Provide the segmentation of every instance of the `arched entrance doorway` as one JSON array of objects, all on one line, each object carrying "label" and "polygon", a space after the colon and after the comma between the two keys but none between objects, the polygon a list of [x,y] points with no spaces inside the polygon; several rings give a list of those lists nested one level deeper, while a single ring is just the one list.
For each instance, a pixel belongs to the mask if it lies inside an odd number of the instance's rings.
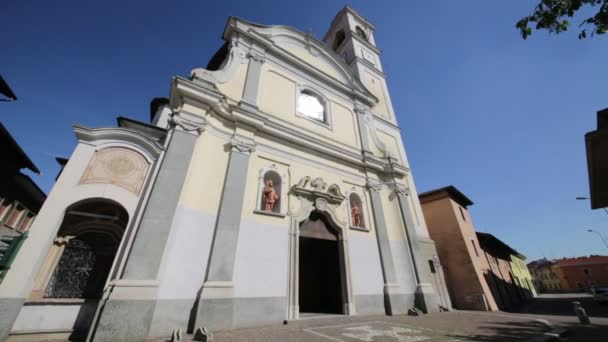
[{"label": "arched entrance doorway", "polygon": [[81,201],[71,205],[66,209],[62,223],[35,280],[35,286],[29,298],[45,303],[40,310],[51,310],[53,305],[60,305],[70,313],[59,319],[58,325],[63,328],[71,327],[70,340],[84,340],[89,329],[100,298],[101,298],[123,236],[129,220],[128,212],[118,203],[105,199],[95,198]]},{"label": "arched entrance doorway", "polygon": [[313,211],[307,219],[300,223],[299,246],[299,280],[298,284],[299,292],[298,298],[300,313],[318,313],[343,314],[345,301],[342,259],[340,251],[340,232],[322,212]]},{"label": "arched entrance doorway", "polygon": [[67,209],[61,226],[55,240],[55,245],[59,245],[59,258],[46,287],[45,298],[68,298],[99,299],[102,293],[128,221],[128,214],[122,206],[112,201],[101,199],[93,199],[74,204]]},{"label": "arched entrance doorway", "polygon": [[337,184],[328,185],[321,177],[313,178],[306,176],[291,188],[291,192],[299,203],[298,209],[290,215],[291,219],[289,234],[288,301],[287,320],[295,320],[301,317],[300,313],[329,313],[351,315],[356,313],[352,294],[350,274],[350,263],[348,241],[348,224],[338,217],[339,206],[345,198]]}]

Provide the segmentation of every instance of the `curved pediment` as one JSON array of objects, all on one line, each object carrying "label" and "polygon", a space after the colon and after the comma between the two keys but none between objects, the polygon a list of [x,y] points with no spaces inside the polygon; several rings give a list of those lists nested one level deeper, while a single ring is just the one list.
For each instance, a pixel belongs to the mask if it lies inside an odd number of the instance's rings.
[{"label": "curved pediment", "polygon": [[229,41],[235,32],[248,36],[259,44],[263,44],[268,49],[289,60],[309,66],[321,76],[329,77],[356,93],[369,102],[375,103],[379,100],[363,85],[359,79],[339,56],[322,42],[313,36],[290,27],[281,25],[269,26],[252,23],[233,16],[229,21],[223,38]]}]

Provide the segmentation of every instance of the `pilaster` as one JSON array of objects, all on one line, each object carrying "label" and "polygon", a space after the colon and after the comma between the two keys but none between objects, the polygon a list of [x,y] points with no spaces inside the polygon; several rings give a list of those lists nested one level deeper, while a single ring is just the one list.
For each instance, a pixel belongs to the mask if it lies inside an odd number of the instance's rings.
[{"label": "pilaster", "polygon": [[355,111],[357,118],[357,122],[360,135],[361,143],[364,156],[365,155],[373,155],[370,146],[370,139],[365,121],[365,115],[368,115],[369,110],[362,106],[358,104],[355,107]]},{"label": "pilaster", "polygon": [[258,51],[252,50],[247,55],[249,61],[243,93],[241,104],[250,109],[257,109],[257,99],[259,84],[261,69],[262,65],[265,61],[264,53]]},{"label": "pilaster", "polygon": [[147,203],[139,204],[144,208],[141,220],[135,232],[133,244],[127,257],[122,275],[110,284],[111,291],[107,292],[102,300],[101,308],[96,318],[96,328],[89,333],[93,341],[123,341],[146,340],[152,322],[156,301],[158,285],[157,279],[160,266],[186,176],[197,139],[205,126],[204,119],[195,115],[180,112],[172,114],[169,120],[171,130],[167,148],[156,177],[152,182],[152,188]]},{"label": "pilaster", "polygon": [[235,304],[233,298],[233,273],[245,191],[250,154],[255,150],[255,142],[250,138],[238,135],[234,135],[230,141],[231,147],[230,157],[221,200],[209,262],[206,280],[204,284],[198,304],[195,327],[206,327],[214,329],[231,328],[234,316]]},{"label": "pilaster", "polygon": [[407,300],[402,292],[397,278],[393,261],[386,223],[380,195],[381,183],[372,180],[368,180],[367,187],[370,193],[372,212],[376,230],[376,235],[380,257],[381,264],[384,281],[384,293],[386,309],[386,313],[390,315],[404,314],[408,311]]},{"label": "pilaster", "polygon": [[408,198],[410,193],[409,188],[395,183],[394,188],[395,194],[397,198],[405,230],[409,253],[411,257],[417,285],[415,295],[415,306],[426,313],[439,311],[440,305],[440,298],[433,286],[425,281],[431,277],[422,275],[429,268],[424,263],[423,253],[421,251],[415,228],[415,225]]}]

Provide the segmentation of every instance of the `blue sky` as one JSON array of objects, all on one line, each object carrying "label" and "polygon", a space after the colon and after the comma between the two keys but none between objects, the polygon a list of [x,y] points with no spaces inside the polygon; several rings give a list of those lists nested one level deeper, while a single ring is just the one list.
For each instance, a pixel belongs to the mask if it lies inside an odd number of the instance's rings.
[{"label": "blue sky", "polygon": [[[592,227],[608,235],[608,215],[601,211],[591,211],[588,203],[574,200],[575,196],[588,195],[584,133],[595,129],[596,111],[608,106],[607,36],[579,41],[575,31],[557,37],[537,32],[525,42],[514,28],[515,21],[532,10],[535,1],[353,1],[349,4],[376,26],[376,38],[394,104],[419,192],[453,184],[475,202],[470,209],[476,229],[494,234],[533,260],[542,256],[555,257],[608,253],[597,236],[585,231]],[[71,126],[74,122],[94,127],[114,125],[118,114],[147,122],[151,98],[168,95],[170,78],[176,75],[188,76],[190,69],[204,66],[222,42],[221,36],[227,17],[233,15],[264,24],[286,24],[322,37],[344,1],[297,1],[7,1],[0,11],[3,32],[0,53],[0,71],[20,99],[12,103],[0,102],[0,118],[43,173],[33,177],[45,191],[50,191],[58,170],[54,156],[69,156],[76,143]]]}]

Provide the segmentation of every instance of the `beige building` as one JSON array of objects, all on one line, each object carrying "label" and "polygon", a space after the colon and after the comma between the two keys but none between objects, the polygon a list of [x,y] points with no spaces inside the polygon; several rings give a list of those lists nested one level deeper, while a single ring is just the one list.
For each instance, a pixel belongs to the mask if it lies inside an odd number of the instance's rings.
[{"label": "beige building", "polygon": [[419,194],[420,201],[431,239],[435,241],[440,260],[444,268],[444,272],[452,304],[456,309],[494,311],[499,309],[486,280],[485,275],[490,267],[484,253],[481,249],[472,220],[467,209],[473,202],[453,186],[449,186]]},{"label": "beige building", "polygon": [[169,336],[175,328],[191,333],[199,327],[213,330],[278,323],[316,314],[404,314],[414,307],[430,313],[450,308],[435,245],[429,236],[391,101],[374,34],[375,27],[348,6],[337,14],[323,40],[287,26],[264,26],[231,16],[223,32],[224,44],[205,68],[194,69],[189,76],[172,79],[169,99],[154,100],[151,125],[124,118],[118,119],[118,127],[92,128],[74,125],[78,144],[54,186],[23,247],[31,253],[19,253],[13,264],[30,272],[8,272],[0,288],[0,340],[10,334],[15,339],[46,332],[56,337],[89,338],[96,341],[141,341]]},{"label": "beige building", "polygon": [[560,281],[558,274],[554,268],[556,263],[555,261],[544,258],[542,259],[536,260],[529,263],[527,265],[532,277],[532,281],[536,289],[541,293],[546,293],[559,292],[564,290]]}]

